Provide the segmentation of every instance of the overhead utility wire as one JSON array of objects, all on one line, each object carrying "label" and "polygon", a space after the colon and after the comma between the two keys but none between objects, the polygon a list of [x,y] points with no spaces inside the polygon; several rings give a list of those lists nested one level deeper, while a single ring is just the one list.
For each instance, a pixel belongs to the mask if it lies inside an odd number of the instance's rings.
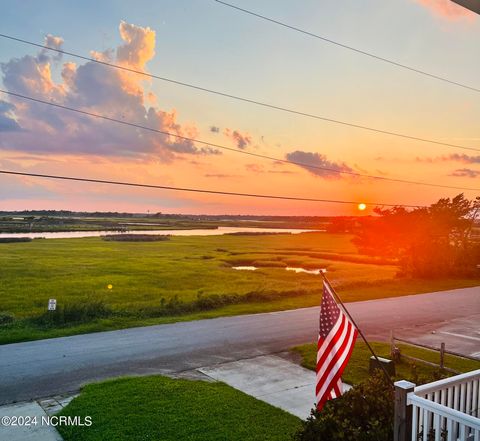
[{"label": "overhead utility wire", "polygon": [[429,139],[387,130],[379,129],[372,127],[318,115],[276,105],[219,91],[196,85],[167,78],[108,62],[92,58],[44,45],[0,33],[0,37],[6,38],[15,41],[52,51],[96,63],[106,66],[126,71],[147,77],[152,78],[193,89],[252,104],[259,106],[314,119],[336,124],[355,128],[377,133],[428,143],[467,150],[480,151],[480,149]]},{"label": "overhead utility wire", "polygon": [[252,11],[220,0],[213,0],[218,3],[236,10],[264,20],[298,32],[308,36],[316,38],[323,41],[343,48],[369,57],[419,74],[454,85],[480,93],[480,89],[472,86],[468,85],[416,68],[398,62],[348,45],[294,26]]},{"label": "overhead utility wire", "polygon": [[4,93],[8,95],[61,109],[109,121],[136,128],[174,137],[178,139],[199,143],[211,147],[226,150],[237,153],[283,163],[296,165],[303,167],[336,173],[387,181],[417,185],[446,188],[458,190],[476,191],[480,191],[480,188],[459,187],[446,185],[400,179],[340,170],[334,168],[315,165],[273,157],[243,150],[239,150],[222,145],[184,136],[174,133],[157,129],[126,121],[113,118],[103,115],[66,106],[20,94],[7,91],[0,89],[0,92]]},{"label": "overhead utility wire", "polygon": [[95,179],[67,176],[31,173],[8,170],[0,170],[0,174],[23,176],[29,177],[51,179],[104,184],[158,189],[187,192],[202,193],[219,195],[236,196],[269,199],[314,202],[330,203],[356,205],[361,204],[372,206],[404,207],[411,208],[418,208],[423,206],[400,204],[391,204],[370,202],[323,199],[287,196],[234,192],[211,190],[203,189],[158,185],[137,183],[133,182],[118,181]]}]

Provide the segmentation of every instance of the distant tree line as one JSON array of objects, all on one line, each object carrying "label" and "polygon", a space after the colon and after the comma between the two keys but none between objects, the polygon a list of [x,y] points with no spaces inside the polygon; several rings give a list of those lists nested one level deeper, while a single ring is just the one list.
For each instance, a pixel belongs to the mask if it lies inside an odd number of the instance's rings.
[{"label": "distant tree line", "polygon": [[64,210],[23,210],[21,211],[0,211],[0,216],[12,216],[31,217],[38,216],[61,217],[113,217],[111,218],[120,217],[129,217],[148,216],[145,214],[136,213],[118,212],[80,212]]},{"label": "distant tree line", "polygon": [[239,215],[223,214],[219,215],[199,214],[187,214],[165,213],[160,212],[154,213],[109,212],[95,211],[96,212],[60,210],[24,210],[20,211],[0,211],[0,216],[8,216],[31,217],[38,216],[61,217],[107,217],[118,218],[139,217],[161,219],[203,220],[219,221],[222,220],[250,220],[273,221],[316,222],[329,222],[333,218],[329,216],[279,216],[257,215]]}]

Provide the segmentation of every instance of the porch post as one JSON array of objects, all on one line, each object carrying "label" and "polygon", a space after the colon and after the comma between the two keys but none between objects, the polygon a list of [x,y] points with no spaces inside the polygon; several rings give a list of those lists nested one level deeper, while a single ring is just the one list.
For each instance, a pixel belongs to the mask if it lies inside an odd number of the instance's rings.
[{"label": "porch post", "polygon": [[411,425],[412,411],[411,407],[407,407],[407,394],[414,391],[415,384],[408,381],[402,380],[394,383],[395,389],[395,402],[394,425],[394,441],[410,441],[411,437]]}]

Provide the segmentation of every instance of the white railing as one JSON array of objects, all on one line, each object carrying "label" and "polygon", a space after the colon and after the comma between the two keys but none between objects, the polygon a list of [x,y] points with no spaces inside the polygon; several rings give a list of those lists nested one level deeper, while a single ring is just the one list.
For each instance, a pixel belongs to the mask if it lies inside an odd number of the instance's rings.
[{"label": "white railing", "polygon": [[415,387],[413,391],[407,394],[407,406],[412,405],[412,424],[411,441],[480,441],[480,370],[470,372],[420,386]]}]

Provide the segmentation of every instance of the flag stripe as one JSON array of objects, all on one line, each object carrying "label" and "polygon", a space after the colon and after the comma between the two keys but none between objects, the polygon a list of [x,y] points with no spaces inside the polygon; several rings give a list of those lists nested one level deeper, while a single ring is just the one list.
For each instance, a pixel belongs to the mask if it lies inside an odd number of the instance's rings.
[{"label": "flag stripe", "polygon": [[337,333],[344,323],[344,317],[340,315],[337,321],[328,336],[324,339],[319,335],[318,343],[317,364],[318,364],[322,361],[322,357],[325,357],[328,352],[328,348],[330,344],[337,334]]},{"label": "flag stripe", "polygon": [[324,281],[324,287],[320,315],[320,324],[319,335],[317,344],[316,385],[316,393],[317,409],[320,410],[327,400],[339,397],[343,392],[341,377],[351,355],[358,333],[356,328],[336,302],[332,291],[329,285]]},{"label": "flag stripe", "polygon": [[[354,347],[354,345],[358,332],[354,327],[353,331],[350,335],[349,341],[349,345],[346,350],[343,354],[342,358],[340,361],[340,365],[336,371],[331,374],[330,379],[325,380],[327,384],[328,382],[331,388],[340,380],[344,370],[348,362]],[[317,402],[322,406],[328,398],[324,393],[324,396],[319,398],[319,396],[317,393]]]},{"label": "flag stripe", "polygon": [[319,382],[324,375],[326,371],[331,368],[332,361],[334,362],[340,356],[339,351],[341,350],[343,342],[345,341],[346,335],[348,331],[348,324],[345,326],[342,322],[341,334],[339,335],[333,336],[331,343],[325,348],[326,350],[321,358],[321,361],[318,366],[317,377],[317,382]]},{"label": "flag stripe", "polygon": [[[336,383],[341,376],[348,360],[347,356],[348,352],[343,354],[342,358],[338,361],[337,365],[334,370],[332,370],[326,378],[322,379],[323,386],[317,395],[317,402],[322,406],[326,400],[327,396],[326,392],[332,388]],[[352,340],[354,336],[354,333],[350,333],[349,340]]]},{"label": "flag stripe", "polygon": [[333,399],[336,398],[342,394],[342,383],[341,379],[339,379],[332,389],[331,393],[330,391],[329,399]]},{"label": "flag stripe", "polygon": [[[317,406],[323,407],[324,403],[330,398],[326,395],[324,395],[320,401],[317,397]],[[336,378],[340,379],[341,381],[341,376],[345,367],[348,362],[348,357],[344,362],[343,368],[337,372]],[[352,348],[353,350],[353,347]]]},{"label": "flag stripe", "polygon": [[[317,375],[325,364],[327,358],[332,356],[332,351],[338,343],[339,337],[339,332],[345,332],[345,318],[340,316],[336,324],[337,332],[334,328],[327,338],[318,349],[317,359]],[[340,338],[341,338],[341,333]]]},{"label": "flag stripe", "polygon": [[331,383],[333,379],[343,364],[345,358],[348,354],[348,348],[351,344],[354,336],[354,332],[353,327],[349,322],[347,328],[347,336],[342,339],[339,349],[335,352],[334,357],[330,362],[328,366],[325,370],[325,374],[321,377],[317,377],[317,381],[321,384],[321,388],[318,391],[317,395],[322,395],[333,386]]}]

